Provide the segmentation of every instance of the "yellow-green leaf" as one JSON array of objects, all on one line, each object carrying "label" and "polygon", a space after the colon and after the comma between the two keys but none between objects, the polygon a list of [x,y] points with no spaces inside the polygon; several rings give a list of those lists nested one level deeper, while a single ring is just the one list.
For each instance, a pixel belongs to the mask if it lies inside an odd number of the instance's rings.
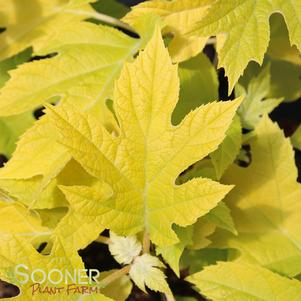
[{"label": "yellow-green leaf", "polygon": [[276,14],[271,16],[270,20],[271,28],[271,38],[267,53],[272,58],[276,60],[282,60],[293,63],[293,64],[297,64],[301,66],[301,58],[300,53],[296,47],[297,46],[291,46],[290,44],[288,32],[283,16],[279,15],[280,14]]},{"label": "yellow-green leaf", "polygon": [[[106,286],[106,287],[102,289],[102,293],[106,296],[110,297],[111,298],[115,301],[126,301],[131,292],[133,285],[128,275],[124,275],[110,284]],[[100,281],[104,278],[117,271],[118,270],[111,270],[109,271],[101,272],[100,275]]]},{"label": "yellow-green leaf", "polygon": [[218,204],[218,205],[209,212],[204,218],[208,221],[214,224],[218,227],[227,230],[236,235],[237,233],[232,216],[230,210],[226,204],[222,201]]},{"label": "yellow-green leaf", "polygon": [[245,168],[233,165],[229,168],[224,177],[223,182],[236,185],[225,201],[230,208],[238,233],[236,237],[227,232],[217,232],[212,239],[220,246],[238,249],[242,253],[238,260],[259,264],[278,272],[290,276],[298,275],[301,271],[301,230],[299,223],[301,216],[301,186],[297,181],[297,171],[294,160],[294,153],[289,140],[276,125],[265,116],[256,130],[256,137],[251,140],[252,161],[249,167]]},{"label": "yellow-green leaf", "polygon": [[[201,178],[192,180],[180,186],[173,184],[179,174],[193,163],[203,158],[216,149],[225,136],[225,132],[230,124],[240,101],[213,103],[200,107],[189,113],[177,127],[171,125],[171,114],[177,102],[179,86],[176,66],[172,64],[160,34],[157,30],[155,35],[145,50],[139,56],[133,64],[126,64],[116,85],[114,97],[114,107],[120,128],[118,137],[110,135],[99,121],[89,114],[79,112],[71,105],[66,103],[48,111],[54,123],[63,137],[61,141],[69,150],[73,157],[92,175],[106,182],[112,187],[113,194],[110,200],[88,199],[83,195],[79,195],[83,200],[77,200],[81,205],[76,212],[105,226],[120,235],[134,234],[142,230],[149,232],[151,238],[156,244],[165,245],[176,243],[178,239],[171,227],[173,223],[184,226],[194,223],[197,218],[205,214],[219,202],[231,188],[208,179]],[[63,189],[70,203],[75,203],[74,197],[77,189],[85,189],[76,187]]]},{"label": "yellow-green leaf", "polygon": [[38,236],[45,235],[49,234],[49,228],[42,226],[42,222],[37,213],[29,210],[23,206],[17,203],[11,203],[0,201],[0,239],[2,239],[2,236],[6,234],[14,234],[20,236],[27,237],[31,239]]},{"label": "yellow-green leaf", "polygon": [[[219,146],[217,150],[210,154],[210,157],[216,173],[216,178],[219,180],[222,176],[226,170],[234,161],[239,153],[241,147],[242,141],[242,130],[240,120],[238,116],[236,115],[232,123],[226,133],[226,137],[224,140]],[[243,102],[242,104],[241,106],[243,106]]]},{"label": "yellow-green leaf", "polygon": [[225,263],[221,262],[216,265],[207,267],[202,271],[189,277],[188,281],[194,283],[203,295],[213,301],[246,301],[244,300],[253,301],[298,301],[301,297],[301,283],[296,280],[292,280],[274,273],[264,268],[255,265],[241,264],[229,262]]},{"label": "yellow-green leaf", "polygon": [[[50,255],[43,255],[37,252],[29,242],[23,238],[15,236],[11,234],[7,234],[6,236],[1,237],[0,252],[0,275],[1,279],[14,284],[21,288],[20,296],[15,298],[18,300],[27,301],[51,300],[60,301],[66,300],[69,301],[78,301],[82,294],[67,294],[67,286],[74,283],[69,277],[65,283],[64,273],[65,274],[67,270],[72,276],[79,269],[85,269],[80,257],[76,252],[66,254],[64,249],[62,247],[62,242],[58,241],[56,243],[53,247]],[[46,280],[41,286],[53,287],[64,287],[63,292],[52,295],[42,295],[36,291],[34,295],[32,294],[33,289],[31,286],[39,281],[43,280],[44,276],[41,272],[41,269],[45,272]],[[47,277],[48,273],[55,269],[59,269],[62,274],[56,272],[52,272],[51,277],[52,281],[58,284],[51,283]],[[36,269],[40,269],[40,271],[35,273],[35,280],[34,282],[30,276]],[[108,300],[104,297],[99,300],[107,301]],[[19,265],[24,265],[19,267],[17,271],[15,267]],[[24,277],[29,276],[28,282]],[[25,270],[24,264],[29,269]],[[25,274],[15,273],[18,271]],[[76,281],[79,286],[78,279]],[[91,286],[94,284],[89,284],[87,285]],[[86,278],[84,281],[88,281]]]},{"label": "yellow-green leaf", "polygon": [[169,51],[173,61],[178,62],[184,61],[198,54],[203,48],[206,42],[206,38],[198,37],[189,37],[184,35],[183,33],[190,28],[191,24],[205,15],[212,1],[210,0],[175,0],[173,1],[159,0],[147,1],[136,6],[124,17],[124,21],[134,26],[137,19],[140,19],[149,14],[155,14],[161,17],[164,21],[165,27],[162,32],[165,34],[170,34],[174,37],[169,45]]},{"label": "yellow-green leaf", "polygon": [[269,19],[272,14],[278,12],[284,16],[288,29],[290,41],[291,45],[296,45],[299,51],[301,51],[301,2],[296,0],[289,1],[285,0],[263,0],[259,1],[249,0],[235,0],[231,1],[217,0],[211,6],[208,13],[204,16],[201,15],[195,25],[193,30],[189,30],[192,36],[206,37],[217,36],[217,50],[219,57],[219,66],[224,68],[229,80],[229,92],[231,92],[234,86],[251,60],[255,61],[262,65],[265,52],[266,53],[269,41]]},{"label": "yellow-green leaf", "polygon": [[217,73],[215,69],[207,57],[202,53],[200,55],[180,64],[179,65],[180,91],[179,100],[172,115],[172,123],[177,124],[192,110],[201,105],[208,103],[212,101],[218,100],[218,82]]},{"label": "yellow-green leaf", "polygon": [[30,110],[29,112],[25,112],[18,115],[5,117],[0,118],[0,153],[3,154],[9,158],[14,151],[16,147],[16,143],[19,138],[26,130],[32,126],[35,120],[33,114]]},{"label": "yellow-green leaf", "polygon": [[[39,45],[40,40],[44,38],[45,34],[50,34],[61,29],[60,27],[71,22],[79,21],[87,18],[86,13],[93,12],[92,8],[87,4],[88,1],[77,3],[66,0],[18,0],[12,1],[0,0],[1,14],[0,27],[6,29],[0,36],[0,59],[9,57],[29,47]],[[86,12],[83,14],[79,13],[81,12]]]},{"label": "yellow-green leaf", "polygon": [[160,247],[157,247],[156,252],[158,254],[160,254],[173,270],[177,275],[179,278],[180,274],[179,265],[180,258],[184,250],[187,246],[188,245],[192,244],[193,227],[189,226],[185,228],[180,228],[182,227],[175,226],[174,228],[179,240],[179,242],[173,245]]},{"label": "yellow-green leaf", "polygon": [[254,129],[259,122],[262,116],[269,113],[282,102],[283,98],[267,98],[271,89],[270,84],[271,84],[270,63],[256,76],[251,79],[246,90],[241,85],[237,84],[235,91],[237,96],[244,96],[244,100],[238,110],[238,113],[241,119],[242,124],[243,128],[248,129]]},{"label": "yellow-green leaf", "polygon": [[[21,65],[19,68],[10,72],[11,78],[1,90],[0,99],[0,115],[5,116],[17,114],[33,108],[44,103],[44,102],[53,100],[53,97],[58,96],[68,99],[80,106],[84,108],[96,105],[99,101],[103,104],[102,113],[105,117],[105,112],[104,100],[111,95],[113,82],[118,75],[124,62],[132,57],[140,47],[140,40],[135,40],[129,37],[117,30],[104,26],[83,22],[75,23],[67,24],[51,35],[45,37],[45,40],[39,48],[38,54],[44,55],[51,53],[57,53],[54,57],[42,60],[35,61]],[[108,117],[105,122],[110,122]]]}]

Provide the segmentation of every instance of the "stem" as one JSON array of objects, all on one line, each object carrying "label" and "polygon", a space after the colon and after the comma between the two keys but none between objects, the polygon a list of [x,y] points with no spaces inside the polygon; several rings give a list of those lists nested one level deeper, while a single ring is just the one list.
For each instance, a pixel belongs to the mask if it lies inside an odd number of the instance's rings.
[{"label": "stem", "polygon": [[95,241],[96,242],[105,244],[109,245],[111,242],[110,238],[100,235],[99,236]]},{"label": "stem", "polygon": [[116,18],[100,13],[96,12],[92,12],[79,10],[66,9],[65,12],[74,14],[86,16],[112,25],[117,26],[129,31],[134,32],[136,31],[132,28],[132,27]]},{"label": "stem", "polygon": [[149,253],[150,251],[150,240],[149,233],[145,231],[144,233],[143,240],[143,253]]},{"label": "stem", "polygon": [[128,266],[125,266],[121,269],[120,269],[106,277],[102,280],[99,281],[99,284],[101,288],[105,288],[106,287],[113,282],[117,280],[123,276],[129,273],[130,269],[130,265],[126,265]]}]

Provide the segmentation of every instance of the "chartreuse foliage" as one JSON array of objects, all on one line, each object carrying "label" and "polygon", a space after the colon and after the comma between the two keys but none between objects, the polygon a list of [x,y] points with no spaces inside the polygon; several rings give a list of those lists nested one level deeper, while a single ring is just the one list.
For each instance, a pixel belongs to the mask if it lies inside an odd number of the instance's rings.
[{"label": "chartreuse foliage", "polygon": [[[174,244],[178,239],[171,227],[173,223],[184,226],[194,223],[196,219],[214,208],[231,188],[231,186],[223,186],[211,180],[199,178],[178,186],[173,184],[179,174],[193,163],[205,157],[220,144],[240,102],[213,103],[200,107],[189,113],[178,126],[171,126],[171,114],[177,102],[179,86],[176,66],[172,64],[158,30],[144,52],[140,54],[134,63],[125,66],[115,87],[114,106],[120,128],[118,137],[114,137],[91,115],[79,111],[68,103],[59,106],[49,112],[55,125],[62,135],[62,143],[67,147],[74,158],[92,175],[100,180],[94,187],[61,187],[74,211],[74,215],[79,216],[101,228],[107,227],[120,234],[127,235],[144,230],[148,232],[152,241],[160,245]],[[176,214],[180,211],[181,215]]]},{"label": "chartreuse foliage", "polygon": [[[171,269],[179,277],[191,273],[186,279],[208,300],[247,301],[300,301],[301,250],[300,209],[301,192],[293,150],[301,150],[300,125],[287,118],[281,123],[292,137],[287,137],[268,115],[283,102],[292,102],[300,97],[301,2],[296,0],[170,0],[146,1],[130,9],[114,0],[22,0],[8,1],[0,0],[0,154],[10,159],[0,170],[0,279],[20,286],[20,295],[16,300],[126,301],[134,286],[145,292],[156,291],[169,301],[193,301],[192,296],[174,296],[166,269]],[[111,257],[120,265],[119,269],[94,271],[91,279],[85,267],[97,264],[91,260],[85,263],[78,252],[93,242],[107,244]],[[85,280],[92,280],[86,287],[86,293],[67,293],[68,284],[82,285],[79,279],[63,282],[58,271],[71,274],[80,270]],[[41,287],[51,289],[63,287],[64,292],[52,295],[32,290],[44,274],[53,276],[42,281]],[[36,276],[24,282],[24,274],[15,273],[19,263],[28,267],[28,275],[37,269]],[[223,67],[229,82],[228,91],[221,73],[217,73],[217,67]],[[231,91],[231,101],[218,100]],[[36,121],[37,110],[45,106],[42,116]]]},{"label": "chartreuse foliage", "polygon": [[268,46],[269,40],[269,17],[275,12],[283,14],[287,25],[291,45],[295,45],[301,52],[301,20],[301,5],[300,1],[273,0],[272,1],[266,0],[259,1],[249,0],[238,0],[230,1],[216,0],[212,5],[208,13],[204,18],[200,17],[193,30],[189,30],[191,35],[208,36],[217,35],[217,49],[219,56],[219,66],[225,68],[229,81],[229,91],[231,91],[237,81],[242,74],[248,63],[252,60],[261,64]]},{"label": "chartreuse foliage", "polygon": [[285,138],[281,130],[266,117],[265,117],[256,129],[256,137],[251,140],[252,156],[252,163],[247,169],[233,165],[224,176],[223,182],[235,184],[235,188],[225,200],[230,207],[238,233],[238,236],[216,233],[217,236],[222,235],[215,241],[224,246],[240,249],[241,254],[241,260],[260,264],[280,273],[290,276],[295,276],[300,273],[301,259],[301,237],[300,228],[297,221],[301,218],[301,210],[299,200],[301,196],[301,185],[296,182],[297,172],[294,161],[294,155],[289,139]]}]

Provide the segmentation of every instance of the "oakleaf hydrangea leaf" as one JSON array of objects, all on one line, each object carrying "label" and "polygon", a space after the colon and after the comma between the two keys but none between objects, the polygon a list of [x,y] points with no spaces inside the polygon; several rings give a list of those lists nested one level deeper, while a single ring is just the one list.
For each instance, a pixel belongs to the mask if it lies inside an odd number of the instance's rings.
[{"label": "oakleaf hydrangea leaf", "polygon": [[[130,38],[116,29],[85,22],[81,22],[74,24],[67,24],[58,31],[46,37],[38,52],[39,55],[44,55],[58,53],[54,57],[22,64],[19,68],[10,72],[11,78],[1,90],[0,99],[0,115],[5,116],[17,114],[26,111],[44,103],[46,101],[53,101],[55,96],[59,96],[65,99],[71,98],[72,101],[85,108],[88,106],[93,107],[100,101],[103,105],[102,110],[102,115],[106,113],[104,102],[106,98],[111,96],[113,81],[118,75],[125,61],[131,58],[136,53],[140,46],[140,40]],[[110,122],[109,117],[105,122]]]},{"label": "oakleaf hydrangea leaf", "polygon": [[256,130],[256,137],[250,140],[250,144],[252,152],[252,161],[249,167],[245,168],[234,165],[230,167],[223,178],[223,182],[234,184],[235,188],[225,200],[226,204],[230,207],[238,234],[234,236],[227,232],[216,232],[212,238],[219,246],[238,249],[242,255],[237,260],[259,264],[285,275],[294,276],[301,272],[301,231],[299,224],[301,217],[301,186],[297,181],[297,171],[294,160],[294,153],[289,140],[284,135],[277,125],[265,117],[258,126]]},{"label": "oakleaf hydrangea leaf", "polygon": [[93,12],[93,10],[87,3],[93,1],[87,1],[75,3],[68,0],[26,0],[28,1],[18,0],[12,1],[0,0],[1,14],[0,27],[7,29],[0,35],[0,59],[9,57],[29,47],[39,45],[40,40],[44,38],[45,34],[50,34],[56,31],[65,24],[82,20],[87,18],[86,14],[82,14],[79,12]]},{"label": "oakleaf hydrangea leaf", "polygon": [[10,158],[16,147],[16,142],[19,138],[26,130],[32,126],[35,120],[32,112],[28,111],[18,115],[5,117],[0,118],[0,134],[1,132],[0,141],[0,153]]},{"label": "oakleaf hydrangea leaf", "polygon": [[[123,301],[127,300],[132,290],[133,284],[131,280],[130,279],[129,275],[125,275],[107,285],[106,287],[102,289],[102,293],[106,296],[107,296],[111,298],[115,301]],[[118,270],[112,270],[108,271],[102,272],[101,271],[99,279],[100,281],[106,277],[117,271]]]},{"label": "oakleaf hydrangea leaf", "polygon": [[298,301],[301,297],[301,284],[299,281],[286,278],[279,275],[259,266],[229,262],[221,262],[216,265],[207,267],[202,271],[189,277],[188,280],[196,285],[203,295],[213,301],[232,301],[236,300],[261,301],[285,301],[289,300],[294,301]]},{"label": "oakleaf hydrangea leaf", "polygon": [[195,28],[189,32],[192,36],[196,35],[202,37],[217,36],[217,50],[219,57],[219,66],[224,68],[229,80],[229,92],[231,92],[234,86],[251,60],[262,64],[264,56],[269,43],[269,19],[272,14],[278,12],[284,16],[288,29],[291,46],[295,44],[300,52],[301,50],[301,2],[296,0],[289,1],[285,0],[263,0],[259,1],[249,0],[239,0],[227,1],[219,0],[214,2],[205,16],[199,16],[199,22],[195,22]]},{"label": "oakleaf hydrangea leaf", "polygon": [[271,16],[270,20],[271,26],[271,38],[269,46],[267,53],[273,59],[278,60],[282,60],[293,63],[293,64],[297,64],[301,66],[301,60],[300,53],[296,46],[291,46],[290,44],[288,31],[283,16],[278,14],[276,14]]},{"label": "oakleaf hydrangea leaf", "polygon": [[[240,118],[236,115],[232,123],[226,133],[226,137],[220,145],[217,150],[210,154],[210,157],[216,173],[216,177],[219,181],[225,171],[234,161],[239,153],[241,147],[242,141],[242,130],[240,120]],[[244,104],[242,103],[241,107]]]},{"label": "oakleaf hydrangea leaf", "polygon": [[110,240],[109,247],[110,253],[114,256],[115,260],[121,264],[129,264],[139,255],[142,250],[142,246],[135,236],[121,237],[117,235],[113,232],[111,230],[110,235]]},{"label": "oakleaf hydrangea leaf", "polygon": [[205,104],[218,99],[218,82],[217,73],[213,65],[205,54],[202,53],[197,56],[179,64],[180,91],[179,100],[172,115],[172,123],[177,124],[192,110],[203,104]]},{"label": "oakleaf hydrangea leaf", "polygon": [[37,236],[44,235],[48,234],[49,228],[42,226],[42,222],[38,215],[34,212],[29,210],[23,206],[19,204],[15,203],[11,203],[0,201],[0,241],[2,236],[9,233],[17,235],[31,239]]},{"label": "oakleaf hydrangea leaf", "polygon": [[191,226],[184,228],[179,227],[175,226],[174,228],[179,240],[179,242],[173,245],[167,246],[159,247],[156,249],[156,253],[161,255],[168,264],[171,267],[178,277],[180,276],[179,262],[182,254],[185,248],[190,244],[192,244],[193,227]]},{"label": "oakleaf hydrangea leaf", "polygon": [[[74,158],[92,175],[104,181],[112,187],[113,195],[109,200],[86,199],[83,194],[79,194],[81,205],[76,213],[105,226],[120,235],[131,235],[146,229],[152,241],[160,246],[176,243],[178,239],[171,227],[173,223],[183,226],[187,226],[195,222],[197,218],[205,214],[217,205],[231,188],[205,178],[194,179],[182,185],[175,185],[175,180],[181,172],[216,149],[222,140],[241,100],[209,104],[198,108],[188,114],[178,126],[171,126],[171,114],[177,102],[179,86],[176,66],[172,64],[158,29],[146,48],[132,64],[126,64],[116,85],[114,97],[114,107],[120,128],[119,136],[113,136],[91,115],[77,110],[68,103],[66,103],[48,111],[54,124],[62,135],[61,143],[67,147]],[[65,193],[71,205],[75,202],[73,196],[77,190],[76,186],[69,197],[67,190]]]},{"label": "oakleaf hydrangea leaf", "polygon": [[164,264],[156,257],[152,256],[148,254],[143,254],[135,259],[133,264],[131,265],[129,274],[131,278],[138,287],[146,293],[145,285],[152,290],[170,294],[170,289],[166,281],[166,277],[161,269],[164,268]]},{"label": "oakleaf hydrangea leaf", "polygon": [[248,85],[247,90],[242,86],[238,84],[235,90],[237,96],[244,96],[244,100],[238,110],[238,113],[241,119],[242,124],[243,128],[251,130],[255,128],[264,114],[268,114],[276,107],[282,102],[283,98],[266,98],[269,94],[270,90],[271,77],[270,70],[270,64],[268,64],[257,76],[252,78]]},{"label": "oakleaf hydrangea leaf", "polygon": [[226,204],[224,203],[226,202],[221,201],[220,203],[207,214],[204,217],[206,220],[214,224],[218,227],[229,231],[236,235],[237,233],[232,216],[230,210]]},{"label": "oakleaf hydrangea leaf", "polygon": [[198,54],[204,47],[207,39],[203,37],[189,37],[182,34],[191,27],[191,24],[200,18],[205,15],[212,2],[211,0],[175,0],[173,1],[159,0],[153,1],[146,1],[135,6],[123,19],[126,22],[134,26],[137,19],[142,18],[146,15],[151,14],[155,14],[163,18],[165,26],[163,30],[164,35],[171,34],[173,38],[169,45],[169,51],[173,61],[178,62],[184,61]]},{"label": "oakleaf hydrangea leaf", "polygon": [[[15,298],[27,301],[51,300],[60,301],[66,300],[69,301],[78,301],[80,297],[84,297],[80,294],[74,294],[72,290],[69,296],[66,291],[68,284],[75,284],[69,277],[66,282],[63,274],[67,271],[72,275],[74,274],[74,270],[85,269],[80,257],[76,252],[66,254],[64,249],[62,247],[62,243],[58,240],[53,247],[50,255],[43,255],[37,252],[28,241],[21,237],[8,234],[5,236],[1,237],[0,252],[0,275],[1,279],[19,286],[21,290],[20,296]],[[29,275],[37,269],[42,269],[45,273],[45,281],[41,286],[56,287],[64,287],[65,291],[62,293],[54,295],[43,295],[37,292],[33,295],[33,289],[31,286],[39,281],[43,281],[44,275],[40,272],[35,273],[34,281]],[[55,269],[61,270],[62,274],[56,272],[52,272],[51,278],[53,282],[50,282],[47,276],[50,271]],[[24,265],[17,270],[29,276],[28,281],[26,281],[24,274],[16,273],[16,266],[21,264]],[[99,296],[94,300],[110,301],[99,294]],[[92,283],[87,286],[96,286]],[[26,271],[24,266],[29,267]],[[57,284],[52,283],[57,281]]]}]

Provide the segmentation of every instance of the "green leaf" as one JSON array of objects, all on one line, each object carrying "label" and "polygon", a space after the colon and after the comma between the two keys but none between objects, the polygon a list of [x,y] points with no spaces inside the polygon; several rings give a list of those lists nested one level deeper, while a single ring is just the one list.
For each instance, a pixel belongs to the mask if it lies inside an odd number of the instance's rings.
[{"label": "green leaf", "polygon": [[262,115],[270,113],[272,110],[282,102],[283,98],[279,98],[265,99],[269,95],[270,89],[270,83],[271,79],[270,72],[270,65],[267,65],[257,76],[251,79],[249,83],[246,91],[242,86],[238,85],[235,91],[237,96],[244,96],[244,100],[238,110],[238,113],[241,119],[242,124],[243,128],[248,129],[254,129],[261,119]]},{"label": "green leaf", "polygon": [[187,246],[187,245],[192,244],[192,240],[193,228],[190,226],[184,228],[176,226],[174,228],[179,240],[179,242],[173,245],[161,247],[156,248],[156,253],[161,255],[168,264],[176,274],[179,277],[180,274],[179,265],[180,258],[184,250]]},{"label": "green leaf", "polygon": [[188,280],[196,285],[203,295],[213,301],[232,301],[237,300],[260,301],[269,301],[273,300],[278,301],[288,301],[286,300],[296,301],[301,298],[301,283],[296,280],[292,280],[278,275],[264,268],[254,265],[241,264],[228,262],[228,263],[219,262],[217,265],[208,267],[202,271],[189,277]]},{"label": "green leaf", "polygon": [[210,222],[214,224],[218,227],[229,231],[234,234],[237,234],[237,231],[235,227],[234,222],[229,209],[226,204],[222,201],[219,204],[209,212],[204,218],[208,220]]},{"label": "green leaf", "polygon": [[29,48],[18,54],[10,58],[4,60],[0,62],[0,89],[4,85],[6,81],[10,78],[9,74],[8,70],[9,71],[16,68],[19,65],[29,60],[31,56],[32,52],[33,51]]},{"label": "green leaf", "polygon": [[26,112],[21,114],[13,116],[6,117],[0,118],[0,153],[10,158],[16,147],[16,143],[20,136],[29,128],[34,124],[35,119],[32,112]]},{"label": "green leaf", "polygon": [[189,272],[190,274],[198,272],[203,269],[207,266],[215,264],[219,261],[226,261],[229,259],[229,255],[230,251],[226,249],[204,248],[205,249],[196,250],[192,250],[186,249],[183,254],[180,264],[181,268],[185,269],[189,268]]},{"label": "green leaf", "polygon": [[[173,184],[180,173],[193,163],[203,158],[220,144],[240,102],[240,99],[230,102],[212,103],[198,108],[188,114],[178,127],[171,126],[170,118],[178,96],[178,80],[176,66],[172,64],[161,37],[157,31],[152,40],[134,63],[125,66],[115,88],[114,107],[120,128],[120,134],[116,137],[109,134],[99,121],[89,114],[80,112],[70,105],[66,103],[48,111],[55,125],[61,134],[63,144],[68,148],[72,155],[89,173],[110,185],[114,193],[108,201],[95,196],[90,199],[80,192],[84,187],[63,188],[72,207],[89,222],[103,225],[120,235],[130,235],[145,229],[149,233],[151,240],[158,245],[167,245],[175,243],[179,240],[170,226],[174,223],[184,227],[194,223],[197,218],[205,214],[219,202],[232,187],[222,185],[209,179],[199,178],[178,186]],[[76,194],[80,198],[73,198]],[[93,188],[89,194],[93,194]]]},{"label": "green leaf", "polygon": [[[0,118],[0,153],[4,155],[9,158],[12,154],[16,147],[16,143],[19,138],[33,123],[35,119],[32,113],[28,111],[19,115],[4,118]],[[9,75],[9,71],[16,68],[19,65],[27,61],[30,57],[32,52],[30,48],[11,58],[4,60],[0,62],[0,89],[10,77]]]},{"label": "green leaf", "polygon": [[172,123],[177,124],[192,110],[203,104],[206,104],[212,101],[218,100],[218,82],[217,75],[216,71],[213,66],[209,60],[205,55],[201,53],[198,56],[180,64],[179,65],[180,89],[180,93],[179,100],[172,115]]},{"label": "green leaf", "polygon": [[98,0],[97,2],[92,4],[92,7],[99,12],[113,17],[117,19],[119,19],[123,17],[129,10],[129,8],[116,0]]}]

